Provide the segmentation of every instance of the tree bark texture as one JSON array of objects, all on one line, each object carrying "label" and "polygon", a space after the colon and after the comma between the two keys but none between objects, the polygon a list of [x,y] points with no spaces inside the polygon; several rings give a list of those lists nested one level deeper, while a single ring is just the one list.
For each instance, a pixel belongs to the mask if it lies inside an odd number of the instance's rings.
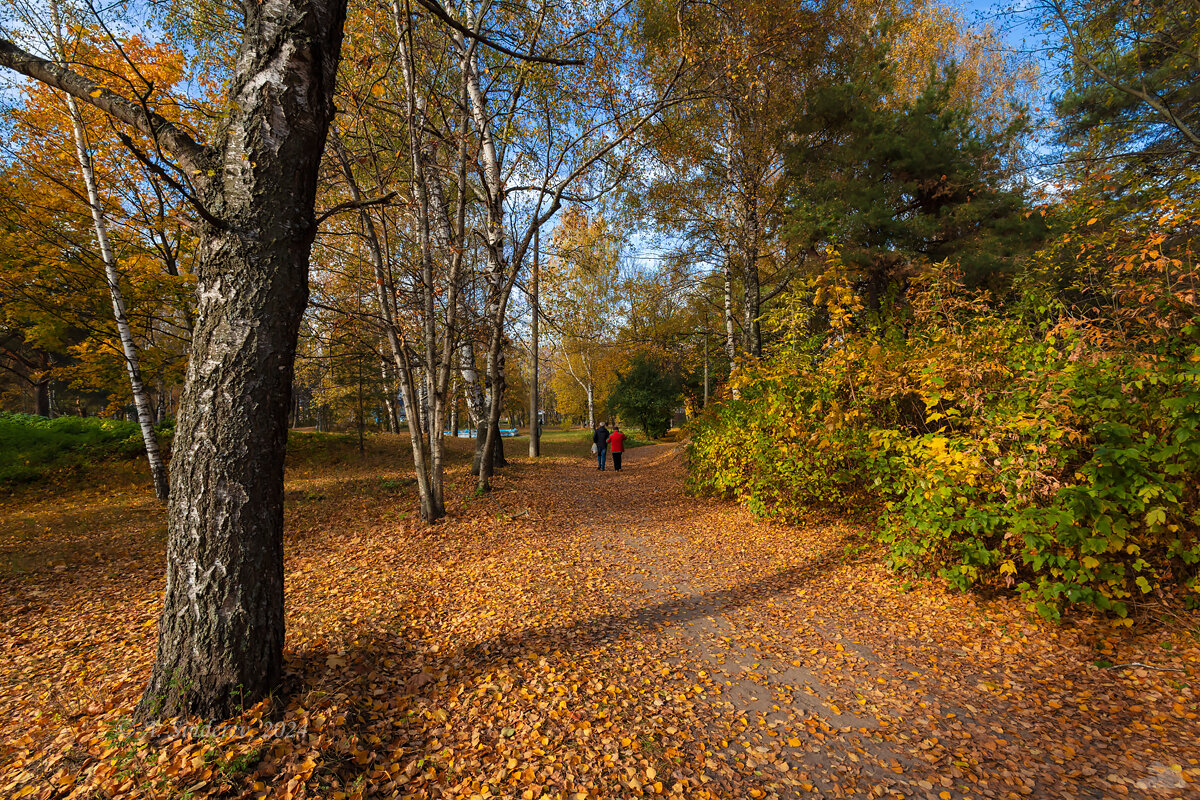
[{"label": "tree bark texture", "polygon": [[141,718],[182,715],[223,718],[268,695],[281,679],[283,642],[283,469],[296,340],[307,297],[308,258],[316,227],[313,211],[318,166],[334,109],[332,99],[346,7],[345,0],[265,0],[245,5],[243,31],[227,108],[212,146],[201,145],[185,129],[81,75],[0,39],[0,64],[67,93],[150,136],[181,166],[194,190],[193,203],[202,220],[197,271],[197,317],[178,418],[171,469],[166,587],[154,670],[137,712]]},{"label": "tree bark texture", "polygon": [[268,0],[249,5],[230,98],[230,113],[215,147],[206,149],[211,161],[209,180],[202,182],[201,198],[207,209],[197,272],[197,319],[178,420],[171,470],[167,582],[154,671],[138,710],[143,718],[187,714],[212,718],[229,716],[273,692],[282,675],[284,632],[283,522],[283,470],[296,341],[306,303],[309,254],[316,228],[313,211],[318,167],[334,108],[332,100],[345,14],[345,0]]},{"label": "tree bark texture", "polygon": [[472,429],[477,429],[484,423],[486,401],[475,365],[475,354],[474,343],[466,337],[459,347],[459,364],[468,416]]}]

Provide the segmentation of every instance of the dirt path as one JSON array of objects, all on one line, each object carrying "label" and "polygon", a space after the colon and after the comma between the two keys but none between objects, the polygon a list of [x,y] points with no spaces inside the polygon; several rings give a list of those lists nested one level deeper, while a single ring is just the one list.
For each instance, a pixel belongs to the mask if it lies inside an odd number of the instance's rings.
[{"label": "dirt path", "polygon": [[663,667],[712,687],[696,711],[697,737],[707,740],[705,780],[719,795],[801,797],[814,791],[840,796],[973,797],[1200,797],[1200,739],[1194,693],[1185,683],[1196,675],[1139,668],[1116,672],[1096,667],[1096,648],[1107,630],[1046,625],[1010,602],[989,604],[926,584],[908,590],[867,553],[856,557],[854,531],[830,522],[795,528],[766,524],[727,504],[684,497],[678,452],[667,445],[633,450],[620,473],[581,466],[547,473],[547,494],[571,500],[560,512],[572,515],[608,559],[606,579],[624,590],[610,600],[637,624],[628,634],[646,651],[663,653]]},{"label": "dirt path", "polygon": [[[585,455],[514,460],[482,498],[461,462],[452,470],[451,516],[434,527],[414,523],[401,439],[379,438],[366,462],[352,449],[315,451],[288,470],[286,686],[219,728],[141,727],[128,718],[149,675],[162,582],[161,508],[147,500],[100,513],[114,499],[74,486],[52,487],[0,519],[0,551],[27,556],[0,584],[0,797],[345,800],[567,800],[801,798],[1198,798],[1200,777],[1197,617],[1118,631],[1102,620],[1053,625],[1031,616],[1018,601],[950,593],[940,581],[907,581],[887,571],[870,539],[840,516],[797,527],[764,523],[728,502],[687,497],[680,455],[672,445],[633,449],[622,472],[598,472]],[[47,530],[47,514],[76,523],[63,531]]]}]

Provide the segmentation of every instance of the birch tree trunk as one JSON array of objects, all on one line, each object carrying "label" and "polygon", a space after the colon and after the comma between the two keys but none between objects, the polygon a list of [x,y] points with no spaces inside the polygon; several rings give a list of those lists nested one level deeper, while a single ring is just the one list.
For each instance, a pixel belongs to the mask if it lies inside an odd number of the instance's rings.
[{"label": "birch tree trunk", "polygon": [[142,718],[188,714],[225,718],[273,692],[282,677],[284,632],[283,478],[289,406],[298,331],[307,304],[309,255],[317,224],[313,212],[318,168],[334,107],[332,102],[345,13],[345,0],[265,0],[246,6],[244,32],[231,89],[229,117],[209,160],[222,177],[203,185],[201,199],[214,216],[203,224],[197,275],[198,317],[180,406],[171,473],[167,580],[154,670],[138,710]]},{"label": "birch tree trunk", "polygon": [[119,284],[119,275],[108,237],[107,222],[102,209],[90,156],[87,152],[81,117],[74,101],[68,98],[69,113],[71,117],[77,157],[83,175],[98,246],[105,271],[113,312],[142,436],[156,496],[159,501],[166,502],[169,494],[169,479],[154,428],[154,411],[141,374],[139,355],[128,319],[122,291]]},{"label": "birch tree trunk", "polygon": [[742,194],[744,205],[742,233],[741,237],[745,243],[744,250],[743,287],[743,350],[746,354],[756,357],[761,356],[761,336],[759,319],[761,312],[761,284],[758,264],[759,258],[759,242],[758,187],[755,181],[744,181]]},{"label": "birch tree trunk", "polygon": [[463,390],[469,419],[472,429],[476,430],[482,426],[485,418],[485,404],[486,400],[475,365],[475,357],[474,344],[468,339],[461,344],[459,350],[459,369],[463,384]]},{"label": "birch tree trunk", "polygon": [[[737,346],[733,299],[734,243],[734,224],[731,199],[727,199],[726,204],[724,240],[725,259],[723,280],[726,341],[726,353],[729,360],[731,373],[734,369],[737,353]],[[731,191],[735,183],[733,118],[731,111],[726,130],[726,148],[725,157],[727,192]]]},{"label": "birch tree trunk", "polygon": [[736,358],[737,350],[736,333],[733,306],[733,284],[731,254],[727,251],[723,274],[725,335],[725,348],[732,370]]},{"label": "birch tree trunk", "polygon": [[386,359],[381,358],[380,368],[382,381],[384,389],[383,395],[384,397],[385,411],[387,418],[388,432],[394,434],[399,433],[399,421],[396,407],[395,390],[394,385]]},{"label": "birch tree trunk", "polygon": [[531,373],[529,407],[529,457],[540,457],[539,390],[539,318],[540,314],[539,303],[539,252],[540,248],[539,233],[535,229],[534,242],[533,265],[530,288],[532,320],[531,325]]},{"label": "birch tree trunk", "polygon": [[[68,94],[65,98],[72,129],[74,148],[84,182],[98,247],[103,265],[120,342],[156,497],[161,502],[167,502],[169,491],[169,480],[154,429],[154,412],[148,392],[142,379],[139,356],[127,315],[115,257],[110,244],[107,219],[105,215],[85,134],[83,116],[74,98]],[[51,9],[58,56],[64,66],[67,62],[65,46],[62,37],[62,23],[57,2],[51,2]]]},{"label": "birch tree trunk", "polygon": [[507,304],[508,273],[504,250],[505,236],[503,207],[504,191],[500,161],[487,112],[487,102],[481,86],[474,44],[468,45],[463,34],[456,32],[454,36],[462,54],[460,62],[465,81],[471,116],[479,139],[480,157],[482,161],[485,189],[487,276],[487,317],[490,329],[486,365],[489,393],[485,427],[482,434],[483,446],[478,458],[478,488],[482,491],[489,490],[496,450],[499,446],[499,421],[501,413],[504,384],[500,369],[500,360],[503,343],[504,310]]},{"label": "birch tree trunk", "polygon": [[594,405],[594,389],[592,371],[586,359],[581,356],[581,368],[584,373],[583,378],[575,371],[569,355],[567,355],[566,360],[568,371],[574,379],[585,392],[589,427],[595,429],[596,425]]}]

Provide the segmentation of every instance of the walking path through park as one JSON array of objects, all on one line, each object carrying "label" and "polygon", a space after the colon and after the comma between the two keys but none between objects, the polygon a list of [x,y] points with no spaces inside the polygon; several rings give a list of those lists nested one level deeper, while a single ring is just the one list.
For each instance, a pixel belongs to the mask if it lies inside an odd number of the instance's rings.
[{"label": "walking path through park", "polygon": [[298,451],[288,470],[288,682],[274,705],[259,704],[223,728],[139,727],[127,719],[149,672],[162,579],[161,509],[138,487],[57,490],[0,502],[0,551],[9,567],[0,577],[0,797],[316,798],[796,798],[819,797],[1008,798],[1200,797],[1196,619],[1146,621],[1133,633],[1093,619],[1057,626],[1030,616],[1016,600],[950,593],[939,581],[908,581],[885,570],[880,553],[845,519],[815,517],[802,527],[765,523],[724,500],[688,498],[678,446],[658,445],[630,450],[623,472],[598,472],[584,453],[513,462],[490,495],[475,498],[463,466],[452,471],[451,517],[433,528],[413,524],[402,440],[380,438],[377,453]]},{"label": "walking path through park", "polygon": [[[764,524],[723,504],[681,497],[682,475],[674,447],[662,446],[632,451],[625,474],[552,472],[552,495],[573,498],[572,511],[611,560],[605,577],[625,585],[631,625],[627,638],[669,652],[664,666],[709,686],[697,708],[698,734],[709,739],[703,772],[721,796],[802,795],[813,791],[852,796],[987,796],[1098,797],[1171,791],[1200,796],[1200,738],[1193,691],[1181,691],[1179,704],[1143,682],[1165,683],[1145,667],[1116,673],[1095,667],[1095,645],[1106,632],[1057,629],[1008,610],[990,613],[967,596],[946,596],[932,587],[909,593],[871,557],[855,558],[852,532],[827,519],[799,529]],[[1184,706],[1193,710],[1172,735],[1160,723]]]}]

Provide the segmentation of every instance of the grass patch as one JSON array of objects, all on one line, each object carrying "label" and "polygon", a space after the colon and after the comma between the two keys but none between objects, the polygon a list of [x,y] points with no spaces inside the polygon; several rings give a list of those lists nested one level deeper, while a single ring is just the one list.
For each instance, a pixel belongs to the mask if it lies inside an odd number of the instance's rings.
[{"label": "grass patch", "polygon": [[[543,428],[540,441],[542,456],[591,456],[590,449],[592,442],[592,429],[561,429]],[[522,456],[528,452],[528,435],[505,439],[506,453]],[[633,428],[623,428],[622,432],[626,434],[625,449],[660,443],[644,439],[640,430],[635,432]]]},{"label": "grass patch", "polygon": [[[113,458],[134,458],[146,452],[138,423],[91,417],[64,416],[52,419],[26,414],[0,412],[0,484],[17,484],[36,480],[52,470]],[[160,440],[169,440],[172,428],[164,427],[160,429]]]}]

